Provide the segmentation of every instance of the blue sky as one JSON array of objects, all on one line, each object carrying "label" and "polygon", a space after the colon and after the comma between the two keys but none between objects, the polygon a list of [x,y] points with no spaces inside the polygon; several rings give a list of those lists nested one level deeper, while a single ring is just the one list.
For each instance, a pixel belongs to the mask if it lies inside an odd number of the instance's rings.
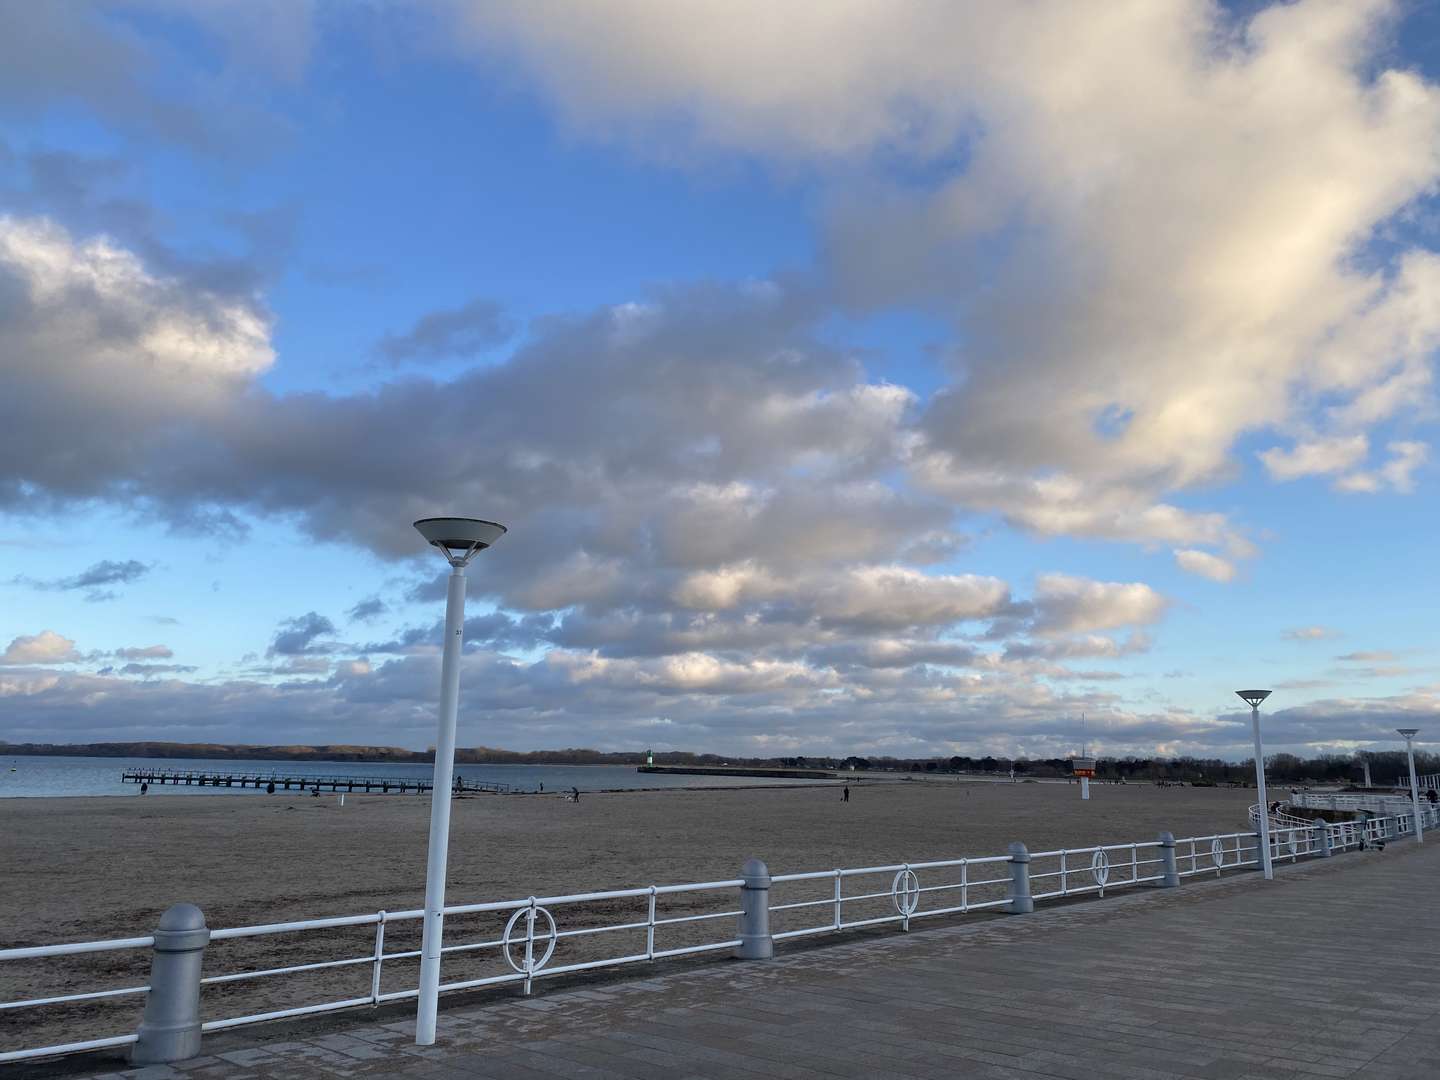
[{"label": "blue sky", "polygon": [[727,752],[1069,753],[1083,712],[1101,752],[1245,755],[1236,685],[1271,685],[1274,745],[1308,753],[1388,746],[1397,723],[1423,727],[1437,714],[1433,370],[1440,337],[1440,79],[1435,11],[1407,3],[1013,5],[762,12],[748,4],[700,5],[691,18],[620,0],[563,20],[536,4],[180,6],[160,1],[22,8],[0,62],[0,365],[11,388],[0,414],[0,739],[378,743],[424,747],[431,739],[442,565],[408,530],[411,517],[452,512],[500,518],[513,530],[473,571],[460,742],[511,747],[660,745]]}]

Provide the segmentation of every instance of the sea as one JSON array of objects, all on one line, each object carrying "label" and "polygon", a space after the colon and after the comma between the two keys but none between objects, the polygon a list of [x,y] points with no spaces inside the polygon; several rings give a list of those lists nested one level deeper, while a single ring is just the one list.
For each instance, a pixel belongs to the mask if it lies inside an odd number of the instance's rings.
[{"label": "sea", "polygon": [[[0,797],[140,796],[139,784],[121,782],[122,772],[137,767],[177,770],[192,769],[234,774],[298,776],[356,776],[428,780],[433,774],[430,764],[223,759],[201,759],[0,755]],[[823,784],[827,781],[752,777],[638,773],[635,766],[605,765],[456,765],[455,772],[466,780],[505,784],[518,791],[565,791],[576,787],[582,792],[638,789]],[[148,796],[231,795],[238,797],[264,797],[263,789],[151,784]]]}]

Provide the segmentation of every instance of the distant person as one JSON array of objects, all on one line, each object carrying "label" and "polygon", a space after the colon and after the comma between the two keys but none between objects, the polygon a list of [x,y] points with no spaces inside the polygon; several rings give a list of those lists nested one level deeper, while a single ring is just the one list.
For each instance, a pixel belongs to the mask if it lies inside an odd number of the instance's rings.
[{"label": "distant person", "polygon": [[544,792],[544,785],[542,780],[539,784],[539,792],[542,793]]},{"label": "distant person", "polygon": [[273,781],[272,781],[267,784],[266,790],[267,794],[273,795],[275,792],[275,785]]},{"label": "distant person", "polygon": [[578,804],[580,800],[580,794],[577,787],[572,787],[572,801]]},{"label": "distant person", "polygon": [[[144,795],[148,793],[148,782],[142,782],[140,789],[140,794]],[[1433,803],[1433,798],[1434,792],[1431,792]]]},{"label": "distant person", "polygon": [[850,801],[850,789],[847,783],[843,788],[842,797],[842,802],[846,802]]},{"label": "distant person", "polygon": [[1440,796],[1434,788],[1428,790],[1426,797],[1433,808],[1440,800]]}]

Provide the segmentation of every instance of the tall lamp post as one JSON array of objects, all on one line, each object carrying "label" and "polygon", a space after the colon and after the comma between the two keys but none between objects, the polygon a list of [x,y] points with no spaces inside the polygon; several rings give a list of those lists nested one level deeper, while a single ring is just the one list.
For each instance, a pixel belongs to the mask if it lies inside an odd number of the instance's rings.
[{"label": "tall lamp post", "polygon": [[1259,706],[1271,694],[1271,690],[1241,690],[1235,692],[1252,708],[1252,720],[1259,813],[1260,843],[1262,868],[1265,879],[1273,880],[1273,868],[1270,848],[1269,811],[1264,772],[1264,762],[1259,719]]},{"label": "tall lamp post", "polygon": [[1418,733],[1418,729],[1397,729],[1397,733],[1403,737],[1406,742],[1413,813],[1417,841],[1423,844],[1423,831],[1422,816],[1413,748],[1413,738]]},{"label": "tall lamp post", "polygon": [[463,636],[464,610],[466,584],[465,569],[472,558],[502,536],[507,528],[494,522],[468,518],[428,518],[413,523],[427,542],[438,549],[452,567],[448,583],[438,731],[434,763],[416,1031],[416,1045],[432,1045],[435,1041],[441,961],[441,950],[459,687],[459,666]]}]

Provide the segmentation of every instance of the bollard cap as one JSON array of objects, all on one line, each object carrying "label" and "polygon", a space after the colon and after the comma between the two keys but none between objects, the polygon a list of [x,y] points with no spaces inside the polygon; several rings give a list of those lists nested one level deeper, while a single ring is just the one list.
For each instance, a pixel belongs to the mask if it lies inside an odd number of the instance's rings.
[{"label": "bollard cap", "polygon": [[1029,862],[1030,858],[1027,847],[1023,842],[1016,841],[1011,843],[1008,848],[1011,861],[1018,862]]},{"label": "bollard cap", "polygon": [[203,913],[198,906],[188,903],[172,905],[161,917],[154,933],[154,947],[157,952],[184,952],[204,948],[210,938],[210,930],[206,927]]},{"label": "bollard cap", "polygon": [[205,929],[204,914],[198,906],[188,903],[180,903],[172,906],[163,913],[156,928],[162,931],[188,931]]},{"label": "bollard cap", "polygon": [[1161,831],[1158,836],[1159,843],[1163,846],[1175,846],[1175,839],[1172,833],[1168,831]]},{"label": "bollard cap", "polygon": [[770,877],[767,864],[759,858],[751,857],[743,864],[741,875],[745,881],[748,888],[768,888],[770,884]]}]

